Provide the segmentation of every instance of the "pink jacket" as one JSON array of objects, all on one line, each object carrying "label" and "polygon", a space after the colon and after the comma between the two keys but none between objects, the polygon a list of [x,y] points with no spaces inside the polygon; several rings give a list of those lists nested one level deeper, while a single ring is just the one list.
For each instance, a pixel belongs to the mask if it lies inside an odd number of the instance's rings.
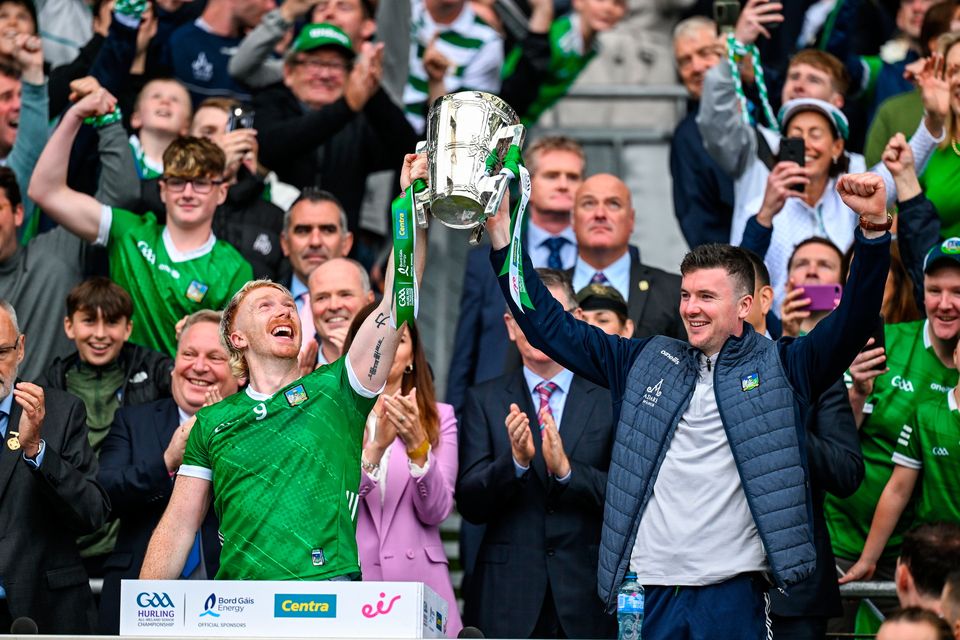
[{"label": "pink jacket", "polygon": [[448,564],[439,533],[439,525],[452,511],[454,504],[454,491],[458,469],[457,426],[452,406],[437,402],[440,424],[439,445],[428,454],[429,468],[421,478],[415,479],[410,475],[404,443],[398,437],[391,447],[388,465],[386,492],[382,506],[380,488],[362,471],[359,493],[361,499],[358,517],[357,535],[361,568],[364,581],[422,581],[448,602],[447,636],[455,639],[462,625],[449,573]]}]

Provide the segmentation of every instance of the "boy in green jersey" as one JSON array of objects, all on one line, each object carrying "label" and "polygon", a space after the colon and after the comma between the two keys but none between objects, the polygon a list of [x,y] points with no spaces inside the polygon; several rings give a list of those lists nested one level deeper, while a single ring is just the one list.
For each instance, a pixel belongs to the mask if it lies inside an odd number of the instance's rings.
[{"label": "boy in green jersey", "polygon": [[[286,288],[266,280],[246,283],[227,305],[221,324],[221,339],[231,354],[231,364],[250,379],[247,390],[199,412],[189,439],[171,500],[152,538],[140,576],[144,579],[173,579],[180,573],[196,532],[212,500],[220,521],[223,543],[218,579],[315,580],[359,577],[356,531],[361,447],[366,418],[384,384],[402,334],[391,325],[391,296],[387,295],[363,323],[345,356],[301,378],[298,363],[302,329],[295,302]],[[426,175],[426,157],[406,156],[401,185]],[[418,239],[415,263],[418,274],[422,274],[426,245]],[[393,269],[389,266],[386,291],[392,291]]]},{"label": "boy in green jersey", "polygon": [[220,310],[241,286],[253,277],[251,266],[234,247],[214,236],[211,229],[215,209],[225,200],[228,187],[222,180],[225,158],[221,149],[210,141],[194,138],[178,138],[164,152],[165,173],[160,180],[160,196],[167,208],[167,225],[160,225],[152,213],[139,215],[101,203],[89,195],[75,191],[66,184],[67,165],[73,141],[84,119],[111,113],[117,101],[105,90],[101,89],[84,97],[67,112],[40,157],[30,187],[35,200],[50,217],[74,234],[87,241],[108,247],[111,278],[131,295],[134,305],[134,323],[130,342],[172,355],[176,352],[176,324],[181,318],[202,309]]},{"label": "boy in green jersey", "polygon": [[[894,469],[879,499],[867,539],[858,562],[846,573],[848,579],[870,579],[889,539],[914,494],[915,520],[919,524],[940,521],[960,522],[960,410],[958,404],[959,385],[939,398],[920,404],[909,421],[902,426],[892,458]],[[960,363],[960,343],[952,353],[955,367]]]}]

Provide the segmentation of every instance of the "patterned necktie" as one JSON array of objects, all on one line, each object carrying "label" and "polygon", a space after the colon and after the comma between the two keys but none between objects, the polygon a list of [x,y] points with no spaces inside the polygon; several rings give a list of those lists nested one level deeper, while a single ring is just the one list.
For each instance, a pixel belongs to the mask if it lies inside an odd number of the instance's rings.
[{"label": "patterned necktie", "polygon": [[546,426],[541,416],[545,407],[552,419],[554,417],[550,408],[549,401],[554,392],[558,390],[558,385],[550,381],[543,381],[535,386],[534,389],[539,395],[539,405],[537,418],[541,431]]},{"label": "patterned necktie", "polygon": [[547,262],[547,266],[552,269],[563,270],[563,265],[561,251],[564,246],[570,242],[566,237],[550,237],[540,244],[549,250],[549,254]]},{"label": "patterned necktie", "polygon": [[302,340],[301,351],[303,351],[310,343],[316,332],[313,321],[312,309],[309,297],[309,292],[307,291],[302,293],[298,296],[298,300],[302,303],[299,308],[298,314],[301,322],[301,332]]},{"label": "patterned necktie", "polygon": [[609,285],[609,281],[602,271],[597,271],[591,279],[589,283],[594,284]]}]

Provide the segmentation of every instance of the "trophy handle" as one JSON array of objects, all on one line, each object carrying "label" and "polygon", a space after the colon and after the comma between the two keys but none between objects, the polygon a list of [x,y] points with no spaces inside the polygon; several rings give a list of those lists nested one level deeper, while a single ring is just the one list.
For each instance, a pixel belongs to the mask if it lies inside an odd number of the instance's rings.
[{"label": "trophy handle", "polygon": [[[413,196],[414,210],[416,219],[416,223],[419,228],[427,228],[428,224],[430,209],[430,197],[429,192],[429,188],[418,193],[414,192]],[[416,146],[415,152],[418,154],[426,152],[427,147],[427,141],[419,141]]]},{"label": "trophy handle", "polygon": [[[500,161],[504,160],[497,154],[501,141],[508,139],[510,145],[522,146],[525,136],[525,127],[521,124],[501,127],[492,137],[490,144],[490,153],[496,155]],[[484,219],[494,216],[499,208],[502,200],[505,195],[510,178],[504,172],[492,177],[493,183],[493,192],[486,204],[484,212]],[[488,169],[488,175],[492,169]],[[477,239],[479,243],[479,233]]]}]

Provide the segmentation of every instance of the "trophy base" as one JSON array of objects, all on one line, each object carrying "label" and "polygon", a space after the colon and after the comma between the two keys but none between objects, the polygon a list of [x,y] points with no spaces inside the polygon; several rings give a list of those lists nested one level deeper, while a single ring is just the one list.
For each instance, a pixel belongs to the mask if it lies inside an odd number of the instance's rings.
[{"label": "trophy base", "polygon": [[482,209],[478,209],[478,204],[476,200],[467,196],[451,195],[444,197],[438,198],[431,203],[430,208],[431,214],[444,225],[456,229],[471,229],[482,224],[485,217]]}]

